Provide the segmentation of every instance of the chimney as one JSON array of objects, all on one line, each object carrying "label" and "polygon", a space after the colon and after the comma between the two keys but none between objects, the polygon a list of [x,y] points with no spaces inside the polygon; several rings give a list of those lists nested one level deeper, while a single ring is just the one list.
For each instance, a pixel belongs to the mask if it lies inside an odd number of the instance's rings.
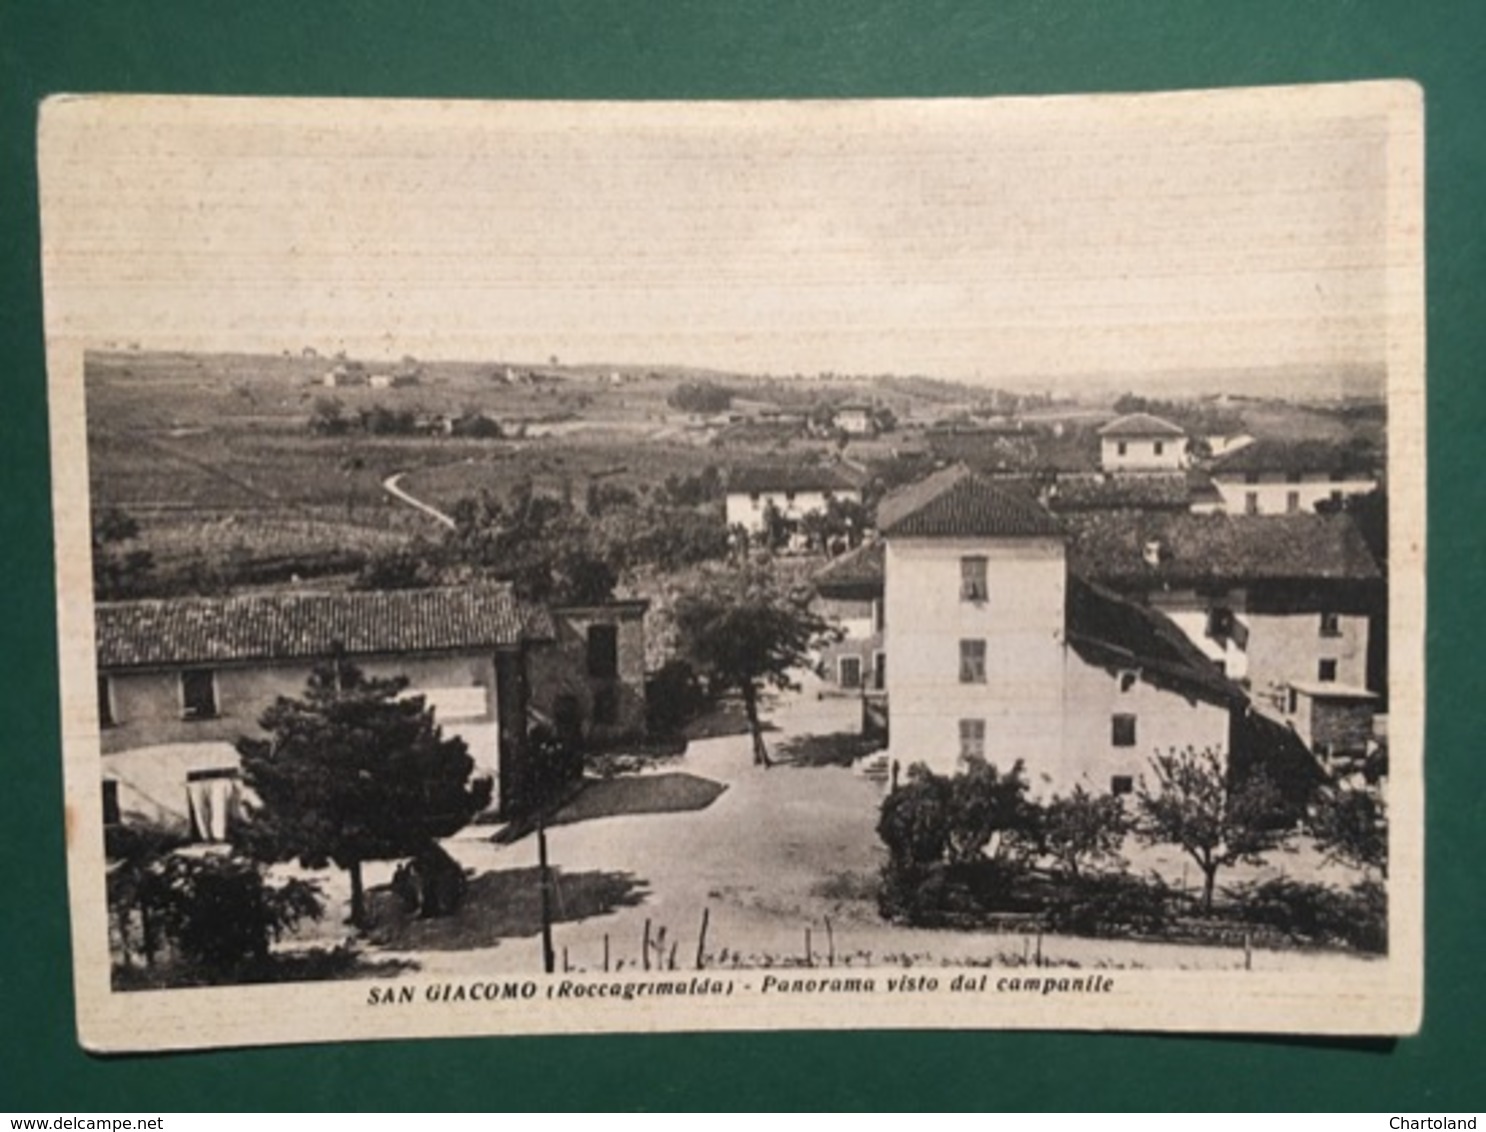
[{"label": "chimney", "polygon": [[1145,563],[1152,567],[1158,567],[1161,563],[1163,552],[1163,545],[1160,539],[1153,538],[1146,541],[1143,546],[1142,556]]}]

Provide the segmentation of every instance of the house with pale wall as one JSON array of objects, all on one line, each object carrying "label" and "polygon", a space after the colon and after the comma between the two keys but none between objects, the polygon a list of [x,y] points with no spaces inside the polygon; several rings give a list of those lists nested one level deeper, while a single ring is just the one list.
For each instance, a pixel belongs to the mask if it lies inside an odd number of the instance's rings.
[{"label": "house with pale wall", "polygon": [[833,420],[835,427],[850,436],[872,436],[876,434],[877,428],[872,406],[861,402],[850,402],[839,405],[835,410]]},{"label": "house with pale wall", "polygon": [[834,498],[861,503],[861,490],[856,478],[840,468],[831,465],[801,466],[782,465],[735,469],[729,476],[726,491],[726,520],[729,528],[740,526],[750,534],[758,534],[765,529],[766,517],[771,506],[788,522],[795,524],[812,512],[824,512]]},{"label": "house with pale wall", "polygon": [[1161,614],[1070,575],[1064,528],[1037,501],[958,465],[943,470],[884,498],[877,511],[883,547],[883,624],[891,761],[904,768],[919,762],[940,773],[952,773],[968,759],[984,758],[1005,769],[1022,760],[1035,792],[1063,792],[1078,784],[1094,792],[1129,793],[1154,754],[1185,746],[1228,752],[1235,717],[1246,709],[1244,695]]},{"label": "house with pale wall", "polygon": [[106,821],[141,819],[190,828],[202,840],[221,840],[238,805],[238,738],[260,736],[259,719],[276,698],[301,696],[314,667],[340,654],[372,677],[406,677],[409,695],[423,695],[445,733],[465,740],[477,773],[495,782],[494,808],[513,813],[535,802],[527,738],[530,727],[543,722],[591,747],[644,731],[643,602],[551,610],[523,605],[505,586],[384,592],[289,593],[98,603],[96,609],[97,700]]},{"label": "house with pale wall", "polygon": [[1349,496],[1366,495],[1379,487],[1376,458],[1368,449],[1315,440],[1294,441],[1260,438],[1215,458],[1209,471],[1229,514],[1272,515],[1313,512],[1321,502],[1340,504]]},{"label": "house with pale wall", "polygon": [[841,630],[842,637],[823,648],[820,655],[820,675],[827,684],[848,694],[885,691],[886,657],[884,646],[883,590],[884,544],[875,539],[831,560],[813,578],[819,612]]},{"label": "house with pale wall", "polygon": [[1101,469],[1107,472],[1128,472],[1175,471],[1185,467],[1187,460],[1187,435],[1185,430],[1171,422],[1147,413],[1134,413],[1120,417],[1099,428]]},{"label": "house with pale wall", "polygon": [[1180,627],[1189,640],[1228,676],[1248,689],[1257,705],[1282,715],[1291,689],[1326,684],[1339,693],[1344,689],[1368,690],[1369,676],[1387,668],[1370,654],[1370,636],[1385,610],[1385,583],[1378,565],[1349,514],[1300,513],[1271,516],[1128,513],[1068,515],[1072,561],[1079,574],[1149,606]]}]

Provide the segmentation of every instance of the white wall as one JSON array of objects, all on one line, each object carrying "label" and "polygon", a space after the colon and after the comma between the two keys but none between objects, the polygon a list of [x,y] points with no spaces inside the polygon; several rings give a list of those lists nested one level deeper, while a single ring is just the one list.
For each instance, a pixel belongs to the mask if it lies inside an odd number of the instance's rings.
[{"label": "white wall", "polygon": [[[1214,477],[1214,482],[1223,498],[1225,510],[1233,514],[1283,514],[1291,511],[1289,497],[1293,492],[1296,497],[1296,511],[1313,512],[1320,501],[1340,496],[1368,494],[1377,487],[1376,480],[1361,476],[1334,481],[1326,473],[1308,473],[1298,482],[1290,482],[1283,473],[1260,473],[1257,483],[1248,483],[1243,475]],[[1249,511],[1248,496],[1252,493],[1255,498],[1256,511]]]},{"label": "white wall", "polygon": [[[1063,648],[1066,569],[1063,543],[1050,539],[983,540],[891,539],[886,550],[887,689],[891,705],[891,756],[905,768],[920,761],[941,773],[954,773],[959,763],[959,719],[986,719],[986,758],[1004,768],[1021,758],[1030,768],[1054,761],[1061,748],[1064,670]],[[961,556],[976,555],[987,557],[988,596],[984,602],[961,601]],[[986,682],[966,684],[960,681],[960,640],[986,640]]]},{"label": "white wall", "polygon": [[[1131,471],[1178,470],[1185,466],[1186,441],[1184,437],[1150,438],[1125,438],[1101,437],[1101,467],[1107,471]],[[1125,446],[1125,452],[1121,454],[1120,445]]]},{"label": "white wall", "polygon": [[[1093,793],[1109,793],[1113,775],[1128,775],[1138,783],[1143,774],[1148,778],[1152,756],[1191,747],[1199,751],[1210,749],[1226,754],[1229,746],[1229,709],[1166,690],[1137,678],[1131,683],[1099,666],[1089,665],[1069,649],[1063,762],[1053,777],[1054,792],[1065,793],[1080,784]],[[1135,716],[1135,743],[1129,747],[1114,745],[1113,717],[1118,713]]]},{"label": "white wall", "polygon": [[751,533],[763,531],[764,515],[770,501],[785,519],[796,520],[811,512],[825,510],[831,497],[860,503],[860,493],[854,490],[840,490],[829,493],[821,491],[779,492],[766,492],[754,494],[731,492],[726,496],[726,520],[729,527],[741,525]]}]

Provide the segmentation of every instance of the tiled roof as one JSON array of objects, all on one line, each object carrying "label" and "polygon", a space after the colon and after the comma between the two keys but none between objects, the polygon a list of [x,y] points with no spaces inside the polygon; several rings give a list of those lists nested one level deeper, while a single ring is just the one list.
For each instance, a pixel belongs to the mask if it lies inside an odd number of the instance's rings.
[{"label": "tiled roof", "polygon": [[1171,422],[1144,412],[1121,416],[1098,429],[1100,435],[1106,437],[1181,437],[1186,435],[1185,430]]},{"label": "tiled roof", "polygon": [[803,466],[789,465],[739,467],[728,474],[727,493],[766,493],[786,491],[860,491],[860,486],[856,479],[840,468],[826,465]]},{"label": "tiled roof", "polygon": [[[1371,582],[1381,578],[1379,568],[1349,515],[1305,513],[1265,516],[1114,511],[1072,514],[1064,517],[1070,533],[1070,565],[1083,576],[1115,586],[1270,581],[1316,582],[1321,581]],[[1147,548],[1154,545],[1158,560],[1154,565],[1146,561]]]},{"label": "tiled roof", "polygon": [[865,591],[881,592],[885,578],[885,544],[880,541],[868,543],[835,558],[814,575],[816,590],[828,596],[835,593],[850,594]]},{"label": "tiled roof", "polygon": [[1330,473],[1368,475],[1376,475],[1378,455],[1370,448],[1318,440],[1281,440],[1272,438],[1255,440],[1214,460],[1212,470],[1215,475],[1256,472]]},{"label": "tiled roof", "polygon": [[1013,488],[999,486],[959,464],[935,473],[886,497],[877,508],[878,527],[887,537],[1060,537],[1062,532],[1057,522],[1033,499]]},{"label": "tiled roof", "polygon": [[1194,477],[1186,472],[1060,476],[1049,490],[1048,505],[1054,512],[1112,509],[1186,510],[1194,499],[1220,497],[1208,477],[1200,475]]},{"label": "tiled roof", "polygon": [[1154,685],[1223,706],[1242,702],[1245,694],[1199,651],[1179,628],[1160,612],[1120,597],[1111,592],[1072,575],[1068,580],[1066,624],[1069,644],[1084,662],[1112,670],[1129,668]]},{"label": "tiled roof", "polygon": [[507,586],[379,592],[287,593],[102,603],[96,605],[97,664],[104,669],[267,660],[293,660],[326,657],[339,647],[352,656],[509,647],[541,629],[545,614],[522,607]]}]

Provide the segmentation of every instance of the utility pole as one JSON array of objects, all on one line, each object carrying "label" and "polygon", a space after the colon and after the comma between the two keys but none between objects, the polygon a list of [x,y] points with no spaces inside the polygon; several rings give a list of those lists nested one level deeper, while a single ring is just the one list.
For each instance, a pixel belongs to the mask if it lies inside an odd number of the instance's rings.
[{"label": "utility pole", "polygon": [[555,958],[552,937],[552,928],[551,890],[544,816],[539,814],[537,821],[537,833],[539,860],[541,924],[542,946],[544,970],[546,974],[553,974],[555,969]]}]

